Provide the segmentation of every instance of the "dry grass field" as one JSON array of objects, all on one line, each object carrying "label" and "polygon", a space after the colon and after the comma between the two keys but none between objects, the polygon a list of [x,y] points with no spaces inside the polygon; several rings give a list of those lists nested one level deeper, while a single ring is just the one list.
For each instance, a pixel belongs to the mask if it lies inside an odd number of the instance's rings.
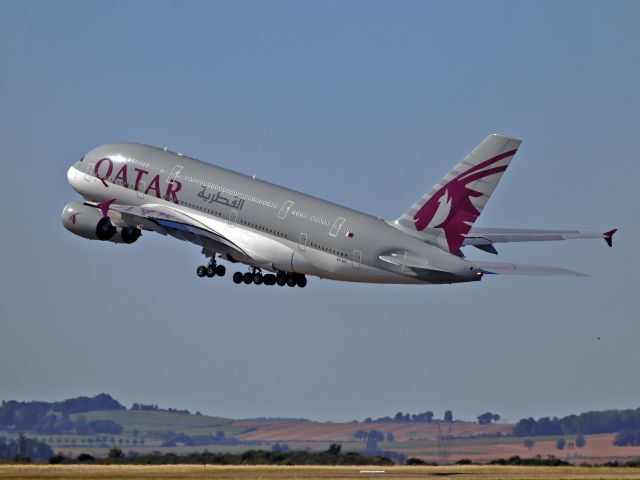
[{"label": "dry grass field", "polygon": [[354,431],[375,429],[385,433],[392,432],[398,442],[414,438],[434,440],[438,438],[439,433],[456,437],[471,436],[481,434],[494,434],[499,432],[505,435],[511,433],[512,425],[508,424],[502,424],[480,425],[468,422],[442,425],[440,433],[437,424],[417,423],[343,423],[321,422],[287,421],[254,420],[250,421],[233,421],[233,427],[252,428],[256,430],[236,435],[239,440],[294,442],[299,441],[330,442],[346,442],[353,441]]},{"label": "dry grass field", "polygon": [[378,478],[390,479],[451,477],[459,480],[476,479],[483,480],[558,479],[584,480],[597,479],[640,479],[640,469],[592,467],[511,467],[481,466],[398,467],[299,467],[261,466],[195,466],[191,465],[137,466],[99,465],[95,466],[73,465],[68,466],[30,465],[0,465],[0,478],[13,479],[77,479],[82,480],[115,479],[121,480],[158,479],[164,480],[197,478],[208,479],[284,479],[288,480],[353,479],[363,479]]}]

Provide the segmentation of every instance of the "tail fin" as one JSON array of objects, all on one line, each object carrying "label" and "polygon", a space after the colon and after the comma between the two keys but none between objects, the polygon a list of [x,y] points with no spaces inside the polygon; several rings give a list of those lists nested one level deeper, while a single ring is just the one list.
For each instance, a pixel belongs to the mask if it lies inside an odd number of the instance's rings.
[{"label": "tail fin", "polygon": [[457,253],[471,227],[481,213],[489,198],[517,150],[522,141],[497,134],[491,134],[484,140],[458,164],[437,184],[398,219],[391,223],[397,228],[439,246],[452,253]]}]

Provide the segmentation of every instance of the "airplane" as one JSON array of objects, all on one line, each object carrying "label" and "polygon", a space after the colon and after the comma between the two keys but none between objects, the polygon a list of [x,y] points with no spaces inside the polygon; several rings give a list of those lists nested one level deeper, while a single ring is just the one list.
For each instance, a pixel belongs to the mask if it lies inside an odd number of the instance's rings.
[{"label": "airplane", "polygon": [[389,221],[302,193],[160,148],[136,143],[111,143],[94,148],[68,169],[67,178],[70,186],[83,197],[83,202],[69,202],[62,211],[62,223],[69,231],[84,238],[122,244],[133,244],[146,232],[154,232],[198,245],[209,262],[196,268],[197,277],[225,276],[226,267],[217,260],[246,265],[246,272],[238,271],[232,275],[233,283],[306,287],[308,276],[341,281],[386,284],[448,284],[479,281],[487,274],[522,275],[581,276],[585,274],[562,268],[469,260],[461,250],[469,245],[492,254],[498,254],[495,245],[499,243],[601,238],[611,247],[615,228],[604,233],[583,232],[572,230],[536,230],[472,227],[521,144],[520,140],[491,133],[439,182],[398,218]]}]

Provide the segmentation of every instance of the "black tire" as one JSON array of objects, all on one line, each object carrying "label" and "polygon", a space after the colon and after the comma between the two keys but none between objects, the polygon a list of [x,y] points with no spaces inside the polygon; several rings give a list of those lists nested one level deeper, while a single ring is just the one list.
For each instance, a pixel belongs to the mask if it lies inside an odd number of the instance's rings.
[{"label": "black tire", "polygon": [[307,283],[307,280],[305,276],[304,275],[300,275],[297,279],[297,283],[298,287],[302,288],[306,287]]},{"label": "black tire", "polygon": [[276,276],[273,274],[265,274],[264,277],[264,284],[270,286],[275,284],[276,282]]},{"label": "black tire", "polygon": [[197,276],[201,278],[205,276],[207,272],[207,268],[203,265],[199,265],[201,266],[198,266],[196,271],[197,275]]},{"label": "black tire", "polygon": [[243,282],[243,274],[240,272],[235,272],[233,275],[233,282],[237,284],[239,284]]},{"label": "black tire", "polygon": [[296,278],[292,275],[290,276],[288,276],[286,280],[286,284],[290,287],[295,287],[297,283],[296,280]]},{"label": "black tire", "polygon": [[216,275],[221,277],[225,275],[226,273],[226,269],[224,265],[218,265],[216,268]]},{"label": "black tire", "polygon": [[214,265],[209,265],[208,267],[207,265],[206,272],[207,276],[211,278],[212,277],[216,275],[216,266]]},{"label": "black tire", "polygon": [[253,280],[254,284],[259,285],[263,283],[263,275],[259,273],[258,273],[253,276]]},{"label": "black tire", "polygon": [[250,273],[248,272],[243,275],[243,280],[246,285],[251,284],[253,280],[253,275]]},{"label": "black tire", "polygon": [[287,280],[285,276],[278,276],[276,279],[276,281],[277,285],[282,286],[283,286],[286,284]]}]

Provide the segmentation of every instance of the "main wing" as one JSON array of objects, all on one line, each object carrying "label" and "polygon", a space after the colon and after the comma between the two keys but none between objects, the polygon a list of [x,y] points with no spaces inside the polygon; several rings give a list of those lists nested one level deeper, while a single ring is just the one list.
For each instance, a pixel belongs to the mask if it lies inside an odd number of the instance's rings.
[{"label": "main wing", "polygon": [[253,266],[273,271],[279,270],[294,271],[298,268],[310,267],[305,257],[282,242],[253,230],[247,229],[233,222],[184,211],[178,207],[155,204],[148,204],[140,206],[122,205],[115,204],[115,199],[95,205],[102,211],[104,216],[108,216],[116,227],[134,226],[143,230],[152,231],[196,244],[202,247],[202,253],[209,257],[220,254],[232,262],[237,261]]},{"label": "main wing", "polygon": [[199,220],[194,216],[189,215],[176,208],[172,208],[157,204],[149,204],[141,206],[120,205],[107,202],[97,205],[104,213],[109,215],[117,226],[135,226],[143,230],[152,231],[165,235],[169,235],[180,240],[187,241],[202,246],[204,254],[211,256],[220,253],[235,252],[237,256],[251,258],[251,254],[242,245],[241,239],[236,239],[227,232],[222,232]]},{"label": "main wing", "polygon": [[472,228],[466,236],[462,246],[471,245],[489,253],[496,254],[498,253],[493,244],[498,243],[521,242],[554,241],[560,240],[579,239],[600,238],[604,239],[608,246],[612,247],[612,239],[617,230],[616,228],[603,233],[587,232],[583,232],[575,230],[546,230],[524,229],[489,228]]}]

